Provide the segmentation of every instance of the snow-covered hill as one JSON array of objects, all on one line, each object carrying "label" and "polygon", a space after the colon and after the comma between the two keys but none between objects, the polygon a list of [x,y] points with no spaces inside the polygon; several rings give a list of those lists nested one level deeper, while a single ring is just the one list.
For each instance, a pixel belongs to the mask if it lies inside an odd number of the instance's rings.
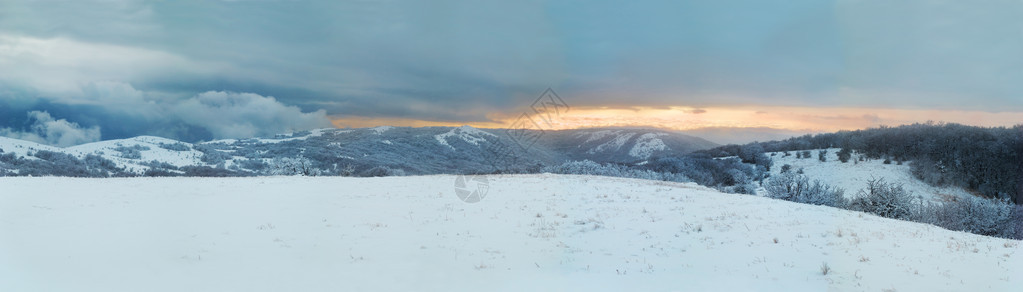
[{"label": "snow-covered hill", "polygon": [[551,144],[555,145],[555,149],[563,149],[574,159],[579,160],[586,159],[601,162],[633,162],[645,160],[655,156],[677,155],[710,148],[718,145],[704,139],[675,132],[655,129],[604,128],[553,131]]},{"label": "snow-covered hill", "polygon": [[791,171],[797,171],[802,168],[805,175],[812,180],[819,180],[827,184],[845,189],[845,197],[853,198],[859,190],[865,188],[869,179],[882,179],[889,182],[900,183],[904,188],[915,196],[919,196],[930,201],[943,201],[953,197],[971,196],[969,192],[959,187],[935,187],[913,177],[908,163],[899,164],[893,161],[889,164],[885,164],[883,159],[866,159],[859,161],[861,154],[853,154],[848,162],[842,163],[838,158],[837,153],[842,149],[836,148],[827,149],[826,162],[821,162],[818,157],[820,149],[810,150],[811,158],[796,158],[796,151],[790,151],[791,156],[784,156],[784,152],[768,153],[774,161],[774,165],[771,170],[772,175],[779,174],[784,164],[792,165]]},{"label": "snow-covered hill", "polygon": [[23,156],[30,152],[41,150],[56,151],[62,151],[62,148],[58,147],[41,144],[34,142],[4,137],[0,136],[0,153],[13,153],[20,156]]},{"label": "snow-covered hill", "polygon": [[[404,127],[382,127],[355,129],[324,129],[277,135],[273,137],[242,139],[223,139],[193,144],[158,137],[146,136],[98,142],[63,148],[0,137],[0,152],[14,153],[18,158],[35,159],[31,154],[43,150],[67,154],[82,160],[87,155],[94,155],[110,161],[126,173],[109,175],[141,175],[152,169],[164,174],[183,173],[186,167],[206,167],[227,169],[241,173],[260,173],[275,159],[283,158],[299,161],[309,160],[309,164],[320,174],[336,175],[352,169],[358,173],[378,166],[413,174],[462,173],[483,173],[533,168],[537,165],[554,165],[569,160],[588,159],[601,162],[632,162],[656,155],[679,155],[716,145],[705,140],[672,132],[646,129],[592,129],[532,132],[522,137],[513,137],[505,129],[479,129],[469,126],[412,128]],[[17,164],[0,161],[0,175],[7,168],[19,173]],[[516,158],[499,161],[508,165],[496,165],[500,156],[512,156]]]},{"label": "snow-covered hill", "polygon": [[1022,283],[1021,242],[950,231],[928,225],[886,219],[867,214],[746,195],[724,194],[695,185],[602,177],[549,175],[489,176],[489,194],[480,202],[466,205],[453,193],[454,176],[363,178],[312,178],[308,177],[96,179],[50,178],[0,178],[0,291],[407,291],[411,290],[502,291],[668,291],[1016,291]]},{"label": "snow-covered hill", "polygon": [[[141,136],[132,138],[102,141],[63,148],[46,145],[28,141],[0,137],[0,153],[12,153],[20,157],[28,159],[37,159],[30,154],[40,151],[49,151],[67,154],[81,159],[87,155],[96,155],[107,159],[131,172],[140,173],[150,168],[141,164],[148,162],[155,161],[167,163],[176,166],[203,165],[200,159],[204,153],[192,149],[192,145],[178,141],[159,137],[147,136]],[[176,150],[171,150],[163,147],[173,147],[167,145],[176,145],[183,148]],[[137,156],[132,156],[127,152],[135,152]]]},{"label": "snow-covered hill", "polygon": [[[201,161],[202,152],[194,150],[191,145],[175,140],[151,136],[140,136],[127,139],[108,140],[69,147],[63,151],[78,155],[95,154],[111,160],[133,172],[141,172],[149,168],[139,163],[156,161],[180,167],[194,165],[204,165]],[[125,151],[136,150],[138,155],[134,157]],[[176,145],[182,149],[172,150],[170,145]]]}]

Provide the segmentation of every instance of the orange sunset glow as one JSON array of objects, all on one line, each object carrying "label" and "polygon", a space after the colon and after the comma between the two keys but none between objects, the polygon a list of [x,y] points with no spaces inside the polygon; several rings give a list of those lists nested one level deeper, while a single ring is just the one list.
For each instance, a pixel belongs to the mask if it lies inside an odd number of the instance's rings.
[{"label": "orange sunset glow", "polygon": [[[716,127],[743,128],[770,128],[811,133],[861,129],[885,125],[890,126],[928,121],[966,124],[982,126],[1011,126],[1023,121],[1023,112],[998,112],[920,109],[867,108],[756,106],[737,106],[733,107],[708,107],[704,108],[680,107],[655,108],[651,107],[619,108],[589,107],[573,108],[561,113],[554,119],[550,129],[568,129],[598,127],[651,127],[678,130],[687,130]],[[419,127],[430,126],[452,126],[467,125],[483,128],[508,128],[519,115],[494,113],[487,116],[493,121],[481,122],[454,122],[401,119],[355,117],[336,118],[331,121],[339,128],[353,128],[385,125]]]}]

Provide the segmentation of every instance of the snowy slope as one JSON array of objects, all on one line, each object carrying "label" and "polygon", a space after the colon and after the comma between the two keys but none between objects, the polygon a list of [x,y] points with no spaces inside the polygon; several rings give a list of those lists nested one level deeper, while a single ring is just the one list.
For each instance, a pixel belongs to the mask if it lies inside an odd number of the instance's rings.
[{"label": "snowy slope", "polygon": [[[447,142],[449,138],[458,138],[470,144],[479,146],[481,142],[487,142],[487,137],[494,138],[498,136],[467,125],[464,125],[456,128],[452,128],[450,131],[440,134],[434,135],[434,138],[441,144],[448,147],[453,150],[458,150]],[[377,130],[378,133],[382,133],[382,131]]]},{"label": "snowy slope", "polygon": [[[0,137],[0,148],[5,153],[14,153],[29,159],[38,159],[26,154],[33,152],[44,150],[69,154],[81,159],[89,154],[98,155],[114,162],[118,166],[133,172],[140,173],[149,168],[139,163],[157,161],[168,163],[176,166],[201,165],[200,159],[203,153],[194,150],[176,151],[161,148],[160,144],[175,144],[190,145],[175,140],[151,136],[139,136],[134,138],[101,141],[64,148],[45,145],[27,141]],[[138,147],[149,148],[145,150],[140,150],[140,158],[124,158],[120,152],[114,150],[119,147]]]},{"label": "snowy slope", "polygon": [[648,133],[638,136],[634,145],[629,151],[630,156],[640,159],[647,159],[656,151],[670,150],[669,149],[662,140],[657,137],[668,135],[665,133]]},{"label": "snowy slope", "polygon": [[[489,193],[480,203],[464,204],[453,192],[454,176],[351,178],[272,177],[215,179],[155,178],[112,179],[0,178],[0,291],[544,291],[666,291],[1012,291],[1023,285],[1020,242],[949,231],[923,224],[885,219],[861,213],[744,195],[724,194],[695,185],[587,176],[525,175],[490,177]],[[826,276],[820,272],[824,262],[832,269]]]},{"label": "snowy slope", "polygon": [[783,165],[787,164],[792,165],[792,172],[802,168],[805,174],[812,180],[816,179],[831,185],[837,186],[845,189],[845,196],[851,198],[856,195],[857,191],[866,187],[868,179],[875,178],[883,178],[889,182],[902,183],[904,188],[916,196],[920,196],[927,200],[940,201],[949,196],[958,197],[971,195],[965,190],[958,187],[937,187],[931,186],[917,179],[911,174],[908,162],[898,165],[894,161],[889,164],[884,164],[882,159],[858,161],[860,154],[853,154],[851,159],[845,163],[839,161],[837,155],[839,148],[827,149],[826,162],[820,162],[818,158],[819,149],[810,151],[812,158],[797,159],[794,150],[789,157],[784,157],[783,152],[778,152],[775,156],[771,156],[774,162],[771,171],[772,175],[779,174]]},{"label": "snowy slope", "polygon": [[[139,136],[127,139],[109,140],[79,145],[66,148],[64,152],[74,154],[79,157],[89,154],[96,154],[113,161],[120,166],[136,172],[141,172],[148,168],[137,164],[143,162],[155,161],[164,162],[176,166],[201,165],[202,153],[193,149],[187,143],[165,138],[150,136]],[[135,147],[138,146],[149,148],[146,150],[140,150],[141,158],[125,158],[115,149],[119,147]],[[189,150],[183,151],[178,151],[162,148],[160,144],[180,144],[188,146]]]},{"label": "snowy slope", "polygon": [[4,151],[1,153],[14,153],[20,156],[23,156],[30,152],[41,150],[54,151],[61,151],[62,148],[37,143],[29,141],[22,140],[5,137],[0,136],[0,148]]},{"label": "snowy slope", "polygon": [[718,145],[706,140],[670,131],[655,129],[638,128],[634,129],[626,128],[597,128],[593,129],[584,129],[553,131],[547,135],[554,136],[547,143],[556,145],[574,159],[587,159],[602,162],[632,162],[649,159],[653,156],[670,155],[682,155],[693,151],[707,149]]}]

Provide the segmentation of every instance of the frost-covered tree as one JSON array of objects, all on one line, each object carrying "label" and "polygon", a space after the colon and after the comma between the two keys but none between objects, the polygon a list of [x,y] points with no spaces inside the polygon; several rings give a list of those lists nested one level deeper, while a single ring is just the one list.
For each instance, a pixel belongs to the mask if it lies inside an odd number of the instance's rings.
[{"label": "frost-covered tree", "polygon": [[837,154],[838,155],[838,159],[843,163],[845,163],[849,161],[851,157],[852,151],[851,149],[847,147],[843,147]]},{"label": "frost-covered tree", "polygon": [[757,144],[753,144],[742,147],[739,156],[743,163],[748,163],[763,167],[768,170],[773,165],[773,161],[770,157],[766,155],[764,149]]}]

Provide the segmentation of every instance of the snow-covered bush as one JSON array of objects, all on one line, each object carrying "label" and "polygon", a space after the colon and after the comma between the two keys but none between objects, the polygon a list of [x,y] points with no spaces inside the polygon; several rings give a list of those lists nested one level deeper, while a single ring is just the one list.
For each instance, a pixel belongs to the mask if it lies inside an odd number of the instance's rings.
[{"label": "snow-covered bush", "polygon": [[346,163],[336,168],[338,169],[338,175],[343,176],[351,176],[355,174],[355,166],[350,163]]},{"label": "snow-covered bush", "polygon": [[296,175],[315,176],[320,174],[319,169],[314,168],[312,163],[309,159],[302,157],[298,157],[296,158],[274,158],[265,168],[264,172],[271,175],[286,175],[284,176]]},{"label": "snow-covered bush", "polygon": [[1009,226],[1007,226],[1009,231],[1006,235],[1009,238],[1020,240],[1023,240],[1023,205],[1013,205],[1010,214],[1010,218],[1008,222]]},{"label": "snow-covered bush", "polygon": [[673,174],[684,176],[686,180],[664,179],[683,182],[690,181],[705,186],[729,192],[735,188],[728,188],[736,185],[749,183],[766,175],[758,172],[758,168],[742,162],[737,158],[714,159],[704,154],[693,154],[681,157],[669,157],[657,159],[643,166],[642,168],[667,177]]},{"label": "snow-covered bush", "polygon": [[909,219],[913,208],[911,194],[903,188],[901,184],[890,183],[886,182],[882,179],[869,179],[867,188],[861,189],[857,195],[850,203],[850,209],[860,211],[871,213],[884,217],[899,219]]},{"label": "snow-covered bush", "polygon": [[751,195],[756,194],[757,184],[751,181],[749,182],[737,184],[733,186],[728,186],[726,187],[724,186],[714,188],[725,193],[746,194]]},{"label": "snow-covered bush", "polygon": [[742,162],[752,164],[759,166],[763,166],[765,169],[770,170],[770,168],[773,164],[773,160],[765,154],[764,148],[757,144],[751,144],[746,146],[742,147],[738,155]]},{"label": "snow-covered bush", "polygon": [[82,158],[82,161],[88,168],[93,169],[103,170],[111,173],[111,175],[124,171],[123,167],[118,167],[117,164],[110,160],[98,155],[92,154],[88,154]]},{"label": "snow-covered bush", "polygon": [[191,150],[191,147],[183,143],[160,143],[159,145],[160,147],[168,150],[177,151],[187,151]]},{"label": "snow-covered bush", "polygon": [[936,186],[944,186],[950,184],[946,179],[945,171],[944,167],[925,157],[923,158],[916,159],[910,162],[910,172],[917,178],[928,184]]},{"label": "snow-covered bush", "polygon": [[151,160],[153,161],[139,163],[141,165],[147,166],[153,169],[176,170],[178,170],[178,167],[169,163],[155,160]]},{"label": "snow-covered bush", "polygon": [[253,171],[262,171],[267,168],[268,165],[261,159],[246,159],[244,160],[237,161],[237,165],[242,168]]},{"label": "snow-covered bush", "polygon": [[643,170],[630,168],[626,166],[611,164],[602,164],[588,160],[570,161],[554,166],[548,166],[541,169],[542,172],[561,174],[594,175],[643,179],[658,180],[687,181],[684,175],[672,173],[666,176],[661,173],[649,170]]},{"label": "snow-covered bush", "polygon": [[164,169],[160,169],[152,168],[151,169],[147,169],[143,174],[143,176],[152,177],[161,177],[180,176],[180,174],[175,172]]},{"label": "snow-covered bush", "polygon": [[112,150],[119,152],[122,158],[131,159],[141,159],[141,151],[151,150],[148,146],[141,145],[137,145],[127,146],[119,145]]},{"label": "snow-covered bush", "polygon": [[26,159],[22,157],[13,156],[13,152],[0,157],[0,161],[7,164],[13,169],[18,169],[18,175],[27,176],[47,176],[96,177],[123,176],[123,168],[118,168],[115,163],[99,156],[91,154],[87,155],[81,159],[66,153],[43,150],[29,154],[40,159]]},{"label": "snow-covered bush", "polygon": [[825,148],[824,150],[820,150],[818,153],[818,159],[822,162],[826,162],[827,160],[827,151]]},{"label": "snow-covered bush", "polygon": [[845,163],[849,161],[851,157],[852,151],[849,147],[844,147],[837,153],[838,157],[839,160],[843,163]]},{"label": "snow-covered bush", "polygon": [[215,165],[223,163],[227,160],[234,158],[231,154],[218,150],[214,147],[209,145],[203,144],[197,144],[194,149],[203,153],[203,155],[200,159],[202,162]]},{"label": "snow-covered bush", "polygon": [[1013,205],[1006,200],[985,199],[971,196],[959,198],[937,205],[932,205],[922,211],[921,221],[933,224],[951,230],[962,231],[991,236],[1012,237],[1016,234],[1015,226],[1011,220]]},{"label": "snow-covered bush", "polygon": [[774,176],[764,184],[768,197],[802,203],[818,205],[822,205],[841,208],[847,205],[847,201],[844,197],[844,190],[840,188],[835,187],[825,184],[818,180],[811,183],[807,177],[789,172],[778,176]]}]

